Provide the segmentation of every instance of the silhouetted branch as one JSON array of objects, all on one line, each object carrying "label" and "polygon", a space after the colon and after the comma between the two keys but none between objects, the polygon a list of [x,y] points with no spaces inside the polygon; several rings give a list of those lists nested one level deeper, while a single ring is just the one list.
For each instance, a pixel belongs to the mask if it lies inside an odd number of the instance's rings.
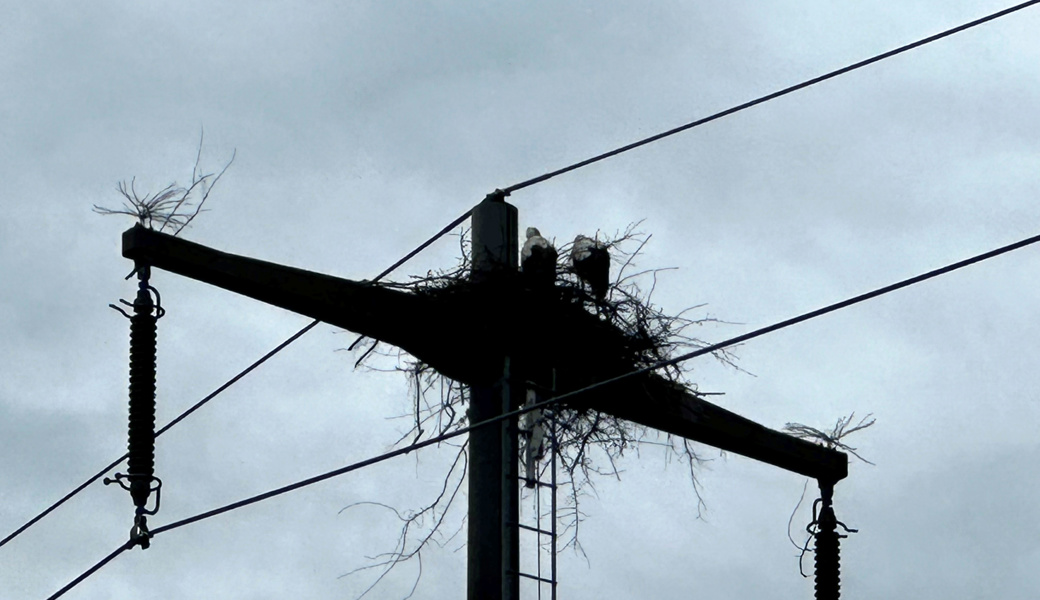
[{"label": "silhouetted branch", "polygon": [[[441,547],[451,542],[461,529],[445,539],[437,539],[447,514],[454,502],[464,482],[468,464],[466,445],[458,446],[458,451],[454,460],[444,477],[442,488],[434,500],[416,512],[403,513],[399,510],[386,504],[370,501],[357,502],[340,509],[340,513],[359,506],[375,506],[391,511],[403,523],[396,543],[393,550],[368,558],[372,563],[352,570],[338,577],[345,578],[370,570],[380,569],[379,576],[356,598],[360,600],[370,592],[397,566],[415,559],[420,566],[410,592],[404,599],[412,598],[422,574],[422,552],[431,543]],[[424,530],[426,521],[430,522],[428,528],[416,540],[413,535],[416,529]]]},{"label": "silhouetted branch", "polygon": [[219,172],[202,174],[199,167],[203,142],[203,138],[201,134],[190,184],[186,187],[173,183],[154,194],[140,194],[136,188],[136,178],[118,183],[117,190],[123,198],[123,204],[117,208],[108,208],[97,205],[93,205],[93,212],[104,215],[128,215],[136,218],[141,225],[154,229],[157,224],[160,232],[169,226],[173,231],[173,235],[179,234],[201,211],[212,190],[234,160],[235,151],[229,160]]},{"label": "silhouetted branch", "polygon": [[[574,272],[568,260],[571,243],[559,248],[556,285],[563,298],[606,320],[625,335],[628,361],[638,369],[706,345],[692,333],[703,325],[726,323],[709,315],[699,318],[688,316],[705,305],[692,306],[672,317],[650,302],[661,268],[629,273],[650,237],[636,231],[637,223],[610,237],[596,235],[611,251],[611,259],[621,266],[604,297],[597,297]],[[558,506],[560,549],[570,549],[587,559],[579,539],[580,526],[586,516],[580,509],[580,499],[596,492],[595,481],[599,476],[621,477],[618,461],[628,449],[658,445],[685,463],[697,501],[698,516],[705,506],[696,472],[703,459],[689,440],[668,436],[662,441],[646,428],[608,414],[556,405],[542,409],[539,423],[553,430],[546,432],[546,452],[555,452],[558,459],[559,486],[566,491]],[[408,428],[396,443],[413,443],[424,436],[437,436],[468,425],[469,389],[400,350],[380,351],[378,342],[359,338],[349,347],[360,355],[355,365],[379,371],[399,371],[408,374],[411,394],[408,411],[393,418],[408,419]],[[382,568],[373,588],[398,564],[419,556],[443,521],[446,507],[443,496],[417,513],[402,513],[387,506],[405,523],[397,543],[391,552],[372,558],[374,562],[347,574]],[[468,285],[471,267],[469,239],[464,230],[458,234],[461,260],[451,268],[431,271],[403,282],[385,282],[380,284],[418,294],[442,293]],[[690,367],[674,366],[660,372],[663,376],[696,392],[696,386],[686,378]],[[427,522],[426,535],[413,546],[405,541],[418,525],[417,518],[435,511],[439,518]],[[727,351],[718,351],[714,357],[735,369],[735,357]],[[537,479],[545,480],[550,460],[536,462]],[[524,454],[529,434],[522,430],[520,452]],[[643,292],[638,283],[649,280],[649,292]],[[539,389],[542,398],[551,398],[552,390]],[[383,359],[389,360],[392,366],[373,366]],[[445,478],[446,485],[454,470],[454,465]]]},{"label": "silhouetted branch", "polygon": [[867,464],[875,464],[856,453],[856,448],[849,446],[840,440],[851,434],[869,427],[875,424],[876,420],[869,414],[861,419],[855,426],[851,426],[855,413],[853,412],[847,417],[840,417],[831,430],[826,432],[816,428],[797,423],[786,423],[784,431],[796,437],[813,441],[831,448],[837,448],[848,452]]}]

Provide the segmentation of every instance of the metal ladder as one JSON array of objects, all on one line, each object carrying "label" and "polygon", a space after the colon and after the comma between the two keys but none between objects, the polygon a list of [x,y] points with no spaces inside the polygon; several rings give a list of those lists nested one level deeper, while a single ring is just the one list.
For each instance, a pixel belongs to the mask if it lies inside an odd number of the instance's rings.
[{"label": "metal ladder", "polygon": [[[541,416],[534,425],[542,426],[545,432],[544,442],[546,446],[545,456],[533,462],[533,472],[527,472],[532,465],[532,460],[525,460],[523,472],[518,482],[520,497],[518,536],[521,546],[519,576],[521,580],[521,597],[557,600],[557,566],[556,562],[558,533],[557,528],[557,457],[555,411],[554,407],[541,411]],[[525,456],[531,443],[532,427],[520,431],[526,437]],[[547,457],[549,482],[539,480],[539,474],[544,472],[542,465]],[[533,390],[529,390],[527,402],[541,400]],[[548,513],[543,512],[547,500],[549,505]],[[533,545],[534,553],[523,550]],[[524,565],[531,561],[534,565]]]}]

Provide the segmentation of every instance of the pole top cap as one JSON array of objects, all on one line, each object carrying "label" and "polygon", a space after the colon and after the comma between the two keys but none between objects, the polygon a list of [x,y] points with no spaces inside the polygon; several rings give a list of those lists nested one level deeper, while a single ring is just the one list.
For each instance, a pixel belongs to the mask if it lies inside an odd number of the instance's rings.
[{"label": "pole top cap", "polygon": [[502,189],[496,189],[485,197],[484,202],[505,202],[505,198],[510,194]]}]

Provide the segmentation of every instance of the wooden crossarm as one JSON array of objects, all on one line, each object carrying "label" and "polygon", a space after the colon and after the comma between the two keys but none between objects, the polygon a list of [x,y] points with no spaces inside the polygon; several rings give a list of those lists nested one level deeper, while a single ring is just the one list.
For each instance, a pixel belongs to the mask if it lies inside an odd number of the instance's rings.
[{"label": "wooden crossarm", "polygon": [[154,267],[206,283],[400,347],[449,377],[465,381],[477,380],[484,362],[470,341],[459,335],[455,323],[468,301],[450,303],[391,289],[375,284],[350,280],[223,252],[140,226],[136,226],[123,233],[123,256],[136,261],[143,261]]},{"label": "wooden crossarm", "polygon": [[[572,391],[634,369],[623,357],[627,337],[579,306],[541,295],[529,295],[519,286],[492,287],[472,286],[439,296],[411,294],[366,282],[355,281],[223,252],[136,225],[122,234],[124,257],[265,302],[402,348],[446,376],[469,385],[487,384],[500,375],[501,355],[528,357],[527,363],[558,370],[560,392]],[[570,404],[595,410],[818,479],[834,482],[847,476],[847,455],[763,426],[713,404],[656,374],[626,380],[576,397]]]},{"label": "wooden crossarm", "polygon": [[[583,406],[683,438],[692,440],[816,479],[833,483],[846,477],[848,473],[848,458],[846,454],[766,427],[696,396],[688,390],[660,376],[652,374],[628,383],[619,382],[619,389],[606,391],[591,398]],[[583,403],[580,396],[575,399],[575,404]]]}]

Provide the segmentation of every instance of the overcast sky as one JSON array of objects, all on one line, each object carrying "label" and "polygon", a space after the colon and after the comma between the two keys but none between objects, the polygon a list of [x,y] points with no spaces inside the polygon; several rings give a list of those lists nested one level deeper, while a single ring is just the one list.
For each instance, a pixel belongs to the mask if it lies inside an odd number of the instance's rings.
[{"label": "overcast sky", "polygon": [[[94,215],[91,205],[118,205],[117,182],[134,177],[142,192],[189,180],[201,127],[206,129],[201,164],[210,171],[237,157],[184,238],[220,249],[350,278],[370,278],[492,191],[1004,8],[1004,1],[634,3],[140,2],[0,2],[0,467],[0,535],[5,535],[124,451],[128,323],[106,304],[133,294],[119,240],[132,219]],[[513,195],[521,221],[564,243],[580,232],[616,231],[637,220],[652,237],[639,266],[680,268],[659,278],[654,300],[669,312],[704,303],[698,314],[733,322],[697,331],[714,342],[1037,233],[1040,174],[1040,8],[1033,8]],[[852,411],[875,414],[878,424],[849,441],[877,466],[854,462],[836,492],[837,517],[861,532],[842,542],[845,598],[1035,598],[1040,592],[1040,489],[1035,482],[1040,376],[1036,361],[1039,249],[1026,249],[746,344],[736,351],[744,373],[701,358],[690,376],[729,409],[777,429],[790,420],[824,427]],[[658,449],[625,456],[621,481],[599,480],[580,535],[589,561],[567,551],[560,556],[560,598],[811,598],[785,530],[805,478],[736,456],[715,457],[699,474],[707,509],[699,520],[688,475]],[[366,499],[413,510],[435,495],[452,450],[422,452],[156,537],[150,550],[127,552],[68,594],[67,598],[353,598],[372,582],[372,573],[338,578],[394,545],[397,523],[385,510],[342,507]],[[409,410],[405,376],[354,371],[349,334],[322,325],[158,440],[156,473],[164,480],[163,506],[152,527],[387,451],[409,424],[386,418]],[[308,322],[306,318],[163,272],[153,276],[169,314],[159,324],[158,421],[163,424]],[[0,588],[5,599],[45,598],[126,540],[133,508],[126,492],[96,484],[0,550]],[[451,545],[425,553],[418,598],[462,598],[465,593],[465,551]],[[446,238],[403,268],[399,277],[454,263],[458,244]],[[372,592],[374,598],[401,598],[413,582],[417,565],[409,563]],[[809,523],[812,482],[793,529]]]}]

